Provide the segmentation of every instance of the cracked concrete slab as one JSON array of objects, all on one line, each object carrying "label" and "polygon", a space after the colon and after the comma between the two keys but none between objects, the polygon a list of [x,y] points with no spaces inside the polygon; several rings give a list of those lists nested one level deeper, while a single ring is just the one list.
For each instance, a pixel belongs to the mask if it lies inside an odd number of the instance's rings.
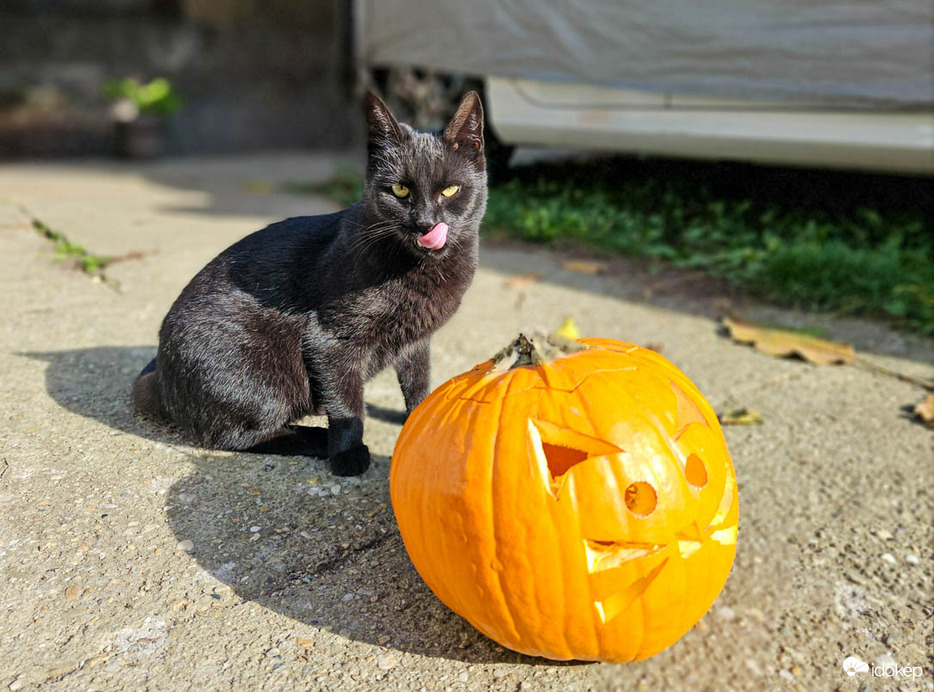
[{"label": "cracked concrete slab", "polygon": [[[673,689],[845,689],[892,684],[863,673],[848,677],[841,664],[850,655],[876,665],[921,666],[921,678],[900,683],[911,689],[932,689],[932,432],[909,420],[902,409],[924,395],[918,386],[854,367],[820,367],[765,356],[723,338],[709,315],[714,297],[694,295],[690,281],[651,277],[634,262],[605,277],[568,272],[552,252],[521,247],[483,246],[480,271],[460,311],[432,342],[434,385],[490,357],[525,327],[553,328],[571,314],[585,334],[663,346],[663,353],[693,379],[718,411],[745,405],[762,413],[763,425],[725,429],[740,487],[741,515],[737,560],[725,590],[704,619],[677,644],[651,660],[629,665],[558,663],[517,655],[486,639],[437,600],[413,570],[399,537],[388,498],[388,470],[403,401],[391,372],[369,383],[366,439],[375,463],[360,479],[334,479],[321,460],[212,452],[189,447],[130,415],[126,399],[129,383],[154,353],[158,324],[183,285],[209,259],[239,237],[285,216],[334,211],[329,200],[281,192],[280,183],[327,178],[335,168],[333,155],[217,157],[134,165],[99,163],[0,166],[0,240],[6,265],[0,277],[0,376],[5,384],[0,443],[0,684],[10,689],[229,689],[233,688],[550,690]],[[809,315],[741,301],[752,316],[822,325],[881,365],[918,377],[934,376],[934,342],[868,321]],[[111,266],[104,284],[54,261],[49,243],[33,231],[33,216],[99,255],[143,254]],[[504,285],[507,277],[533,272],[542,278],[515,289]]]}]

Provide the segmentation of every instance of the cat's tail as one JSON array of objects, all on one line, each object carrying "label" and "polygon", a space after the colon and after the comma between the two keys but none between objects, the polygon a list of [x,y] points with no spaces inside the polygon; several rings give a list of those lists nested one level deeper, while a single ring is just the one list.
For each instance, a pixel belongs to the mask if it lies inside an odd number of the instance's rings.
[{"label": "cat's tail", "polygon": [[157,384],[157,363],[155,357],[141,372],[135,381],[132,388],[132,399],[135,411],[140,415],[160,419],[165,417],[165,411],[159,393]]}]

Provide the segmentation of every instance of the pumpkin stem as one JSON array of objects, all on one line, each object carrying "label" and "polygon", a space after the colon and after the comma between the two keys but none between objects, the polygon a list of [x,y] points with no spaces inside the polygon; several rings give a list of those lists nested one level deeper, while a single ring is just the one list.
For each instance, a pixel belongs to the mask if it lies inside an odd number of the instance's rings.
[{"label": "pumpkin stem", "polygon": [[521,367],[530,366],[535,367],[545,365],[566,356],[591,348],[590,346],[557,334],[547,334],[536,331],[528,335],[520,333],[516,340],[493,356],[493,363],[492,372],[504,372]]}]

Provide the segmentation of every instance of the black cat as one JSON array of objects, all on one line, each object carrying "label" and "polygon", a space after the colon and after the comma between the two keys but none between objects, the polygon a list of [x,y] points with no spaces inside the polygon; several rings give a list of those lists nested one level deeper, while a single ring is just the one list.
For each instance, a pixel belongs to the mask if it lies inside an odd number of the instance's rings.
[{"label": "black cat", "polygon": [[[199,272],[177,298],[161,325],[157,357],[143,370],[132,387],[136,411],[169,421],[200,445],[211,448],[327,456],[335,475],[358,475],[369,467],[369,450],[363,443],[363,384],[387,366],[395,367],[409,413],[429,392],[429,338],[455,311],[477,268],[479,226],[487,203],[482,107],[476,92],[467,93],[442,135],[422,133],[396,121],[383,102],[373,94],[367,95],[368,161],[363,200],[343,211],[329,215],[293,218],[269,226],[232,245]],[[328,429],[291,425],[309,413],[327,413]]]}]

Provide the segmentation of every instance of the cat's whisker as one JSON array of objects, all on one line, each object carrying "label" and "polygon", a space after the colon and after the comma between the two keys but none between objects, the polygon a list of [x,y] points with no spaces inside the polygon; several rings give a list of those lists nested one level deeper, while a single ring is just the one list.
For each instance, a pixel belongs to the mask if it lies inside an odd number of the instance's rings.
[{"label": "cat's whisker", "polygon": [[397,228],[396,224],[390,222],[386,222],[381,224],[374,224],[359,232],[356,238],[351,241],[349,248],[350,252],[361,252],[372,247],[381,240],[392,235],[396,232]]}]

